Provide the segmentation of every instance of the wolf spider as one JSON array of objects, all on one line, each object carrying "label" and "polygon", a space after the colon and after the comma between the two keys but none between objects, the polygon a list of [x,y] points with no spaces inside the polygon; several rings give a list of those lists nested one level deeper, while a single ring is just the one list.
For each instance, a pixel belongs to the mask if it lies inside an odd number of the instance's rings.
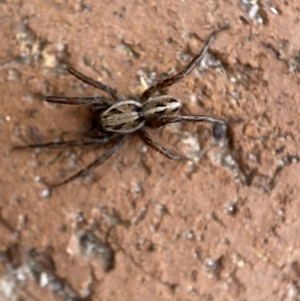
[{"label": "wolf spider", "polygon": [[98,136],[95,138],[84,138],[80,140],[74,140],[57,142],[53,142],[42,144],[31,144],[23,146],[17,146],[18,149],[31,148],[59,148],[89,145],[97,145],[106,143],[112,140],[116,141],[114,145],[103,155],[87,166],[70,177],[49,187],[52,188],[66,184],[79,177],[86,175],[109,159],[120,150],[129,134],[137,132],[142,140],[146,144],[169,159],[177,160],[184,159],[188,159],[166,149],[153,140],[150,136],[144,129],[145,126],[154,129],[159,128],[171,123],[184,122],[208,122],[218,124],[227,124],[224,121],[203,115],[194,115],[188,116],[182,115],[178,115],[181,105],[179,101],[170,96],[163,96],[151,97],[154,93],[172,85],[185,78],[204,57],[213,41],[218,33],[229,28],[228,25],[220,29],[213,31],[208,38],[199,54],[198,54],[177,74],[158,82],[144,91],[139,99],[125,99],[118,94],[116,90],[79,72],[70,66],[66,69],[74,76],[85,83],[105,92],[109,95],[111,99],[100,96],[74,97],[46,96],[46,102],[74,105],[88,105],[92,107],[97,116],[97,130]]}]

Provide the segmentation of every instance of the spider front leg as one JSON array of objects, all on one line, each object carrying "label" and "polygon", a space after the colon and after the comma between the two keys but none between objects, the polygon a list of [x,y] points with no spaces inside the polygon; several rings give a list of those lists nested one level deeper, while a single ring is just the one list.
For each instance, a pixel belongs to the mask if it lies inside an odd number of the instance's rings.
[{"label": "spider front leg", "polygon": [[80,177],[82,177],[93,171],[95,169],[101,165],[110,158],[118,152],[124,144],[126,136],[122,136],[113,147],[109,149],[106,153],[99,158],[94,161],[83,169],[79,171],[72,176],[61,182],[55,184],[49,185],[49,188],[56,188],[63,185],[68,183]]},{"label": "spider front leg", "polygon": [[81,73],[75,69],[71,67],[67,67],[69,68],[67,69],[71,74],[79,79],[85,83],[103,91],[110,95],[114,100],[118,100],[121,98],[118,94],[116,90],[107,85],[106,85],[87,76]]},{"label": "spider front leg", "polygon": [[143,130],[139,130],[138,133],[141,138],[145,144],[146,144],[156,151],[162,154],[169,159],[176,160],[190,160],[187,158],[171,152],[163,147],[153,140],[149,134],[145,131]]},{"label": "spider front leg", "polygon": [[154,122],[151,122],[154,124],[151,126],[158,128],[166,125],[170,123],[187,122],[201,122],[218,123],[226,125],[228,124],[225,121],[211,117],[203,115],[174,115],[172,116],[165,116]]},{"label": "spider front leg", "polygon": [[174,84],[178,82],[184,78],[189,74],[190,74],[197,64],[200,63],[206,54],[212,42],[215,38],[221,31],[229,29],[229,25],[227,25],[222,28],[214,31],[213,31],[205,43],[199,54],[195,56],[189,64],[181,71],[177,74],[171,77],[165,79],[148,88],[142,95],[141,97],[141,101],[143,102],[150,98],[151,95],[155,92],[161,90]]}]

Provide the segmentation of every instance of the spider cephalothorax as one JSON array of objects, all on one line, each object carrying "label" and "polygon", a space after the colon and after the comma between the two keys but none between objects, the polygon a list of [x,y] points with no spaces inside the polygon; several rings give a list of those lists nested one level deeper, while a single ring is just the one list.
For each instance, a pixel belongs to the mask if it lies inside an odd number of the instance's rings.
[{"label": "spider cephalothorax", "polygon": [[226,124],[224,121],[203,115],[182,115],[178,114],[181,107],[181,102],[170,96],[163,96],[151,97],[154,93],[172,85],[181,80],[190,73],[197,64],[202,60],[215,36],[221,31],[230,28],[226,26],[211,33],[199,54],[194,57],[190,63],[177,74],[161,81],[148,88],[138,99],[131,99],[127,100],[120,96],[115,89],[84,75],[73,68],[69,66],[68,71],[73,75],[84,82],[107,93],[112,98],[110,99],[101,96],[93,97],[68,97],[50,96],[46,97],[46,101],[56,103],[75,105],[88,105],[92,107],[97,116],[98,137],[94,138],[84,138],[80,140],[76,140],[56,142],[52,142],[44,144],[32,144],[24,146],[17,146],[18,149],[32,147],[36,148],[40,147],[57,148],[88,145],[97,145],[106,143],[112,140],[116,142],[106,153],[86,167],[65,180],[50,186],[52,187],[58,187],[90,172],[110,158],[123,146],[125,139],[130,133],[137,132],[142,140],[148,145],[168,158],[177,160],[186,158],[169,151],[154,141],[147,132],[143,129],[144,127],[155,128],[159,128],[171,123],[182,122],[202,122],[219,123]]}]

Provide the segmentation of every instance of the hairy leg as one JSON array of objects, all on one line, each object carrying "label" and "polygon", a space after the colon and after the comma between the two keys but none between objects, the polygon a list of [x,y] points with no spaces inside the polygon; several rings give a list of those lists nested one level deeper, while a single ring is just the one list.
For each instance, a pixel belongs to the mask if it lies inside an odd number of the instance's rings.
[{"label": "hairy leg", "polygon": [[77,146],[96,145],[104,143],[106,143],[111,140],[111,136],[103,136],[105,137],[97,138],[85,138],[77,140],[64,141],[52,142],[41,144],[32,144],[21,146],[15,146],[14,145],[13,150],[15,150],[30,148],[48,148],[52,149],[59,148],[64,148]]},{"label": "hairy leg", "polygon": [[141,138],[145,144],[146,144],[156,151],[162,154],[169,159],[176,160],[189,160],[189,159],[179,155],[171,152],[163,147],[153,140],[149,134],[145,131],[143,130],[139,130],[138,133]]},{"label": "hairy leg", "polygon": [[93,79],[81,73],[75,69],[71,67],[67,67],[69,68],[67,69],[71,74],[79,79],[85,83],[103,91],[110,95],[114,100],[116,100],[120,99],[120,97],[115,89],[111,88],[111,87]]},{"label": "hairy leg", "polygon": [[214,31],[213,31],[208,38],[204,45],[199,54],[195,56],[189,64],[181,71],[177,74],[171,77],[165,79],[148,88],[142,95],[141,97],[141,101],[143,102],[150,98],[150,97],[153,93],[162,89],[170,86],[178,82],[187,76],[194,68],[203,58],[207,52],[212,42],[215,38],[218,33],[224,30],[225,30],[229,29],[229,25],[227,25],[222,28]]},{"label": "hairy leg", "polygon": [[106,109],[109,105],[109,100],[103,97],[96,96],[78,97],[72,97],[52,96],[47,96],[45,101],[52,103],[64,104],[75,105],[88,105],[101,106]]},{"label": "hairy leg", "polygon": [[159,128],[165,126],[170,123],[187,122],[205,122],[214,123],[227,124],[225,121],[211,117],[203,115],[186,115],[188,116],[182,115],[177,115],[173,116],[165,116],[160,119],[156,121],[152,121],[150,125],[153,128]]},{"label": "hairy leg", "polygon": [[118,152],[124,144],[126,136],[122,136],[112,148],[111,148],[99,158],[94,161],[83,169],[79,171],[72,176],[61,182],[54,184],[48,186],[51,188],[55,188],[61,186],[70,182],[78,178],[86,175],[91,172],[102,164]]}]

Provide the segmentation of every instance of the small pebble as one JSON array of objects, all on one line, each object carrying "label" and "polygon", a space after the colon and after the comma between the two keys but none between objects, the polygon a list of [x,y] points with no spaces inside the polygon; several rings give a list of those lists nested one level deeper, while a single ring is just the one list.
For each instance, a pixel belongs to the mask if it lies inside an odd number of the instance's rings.
[{"label": "small pebble", "polygon": [[48,188],[44,189],[43,189],[41,193],[41,197],[46,198],[50,197],[51,195],[51,190]]}]

